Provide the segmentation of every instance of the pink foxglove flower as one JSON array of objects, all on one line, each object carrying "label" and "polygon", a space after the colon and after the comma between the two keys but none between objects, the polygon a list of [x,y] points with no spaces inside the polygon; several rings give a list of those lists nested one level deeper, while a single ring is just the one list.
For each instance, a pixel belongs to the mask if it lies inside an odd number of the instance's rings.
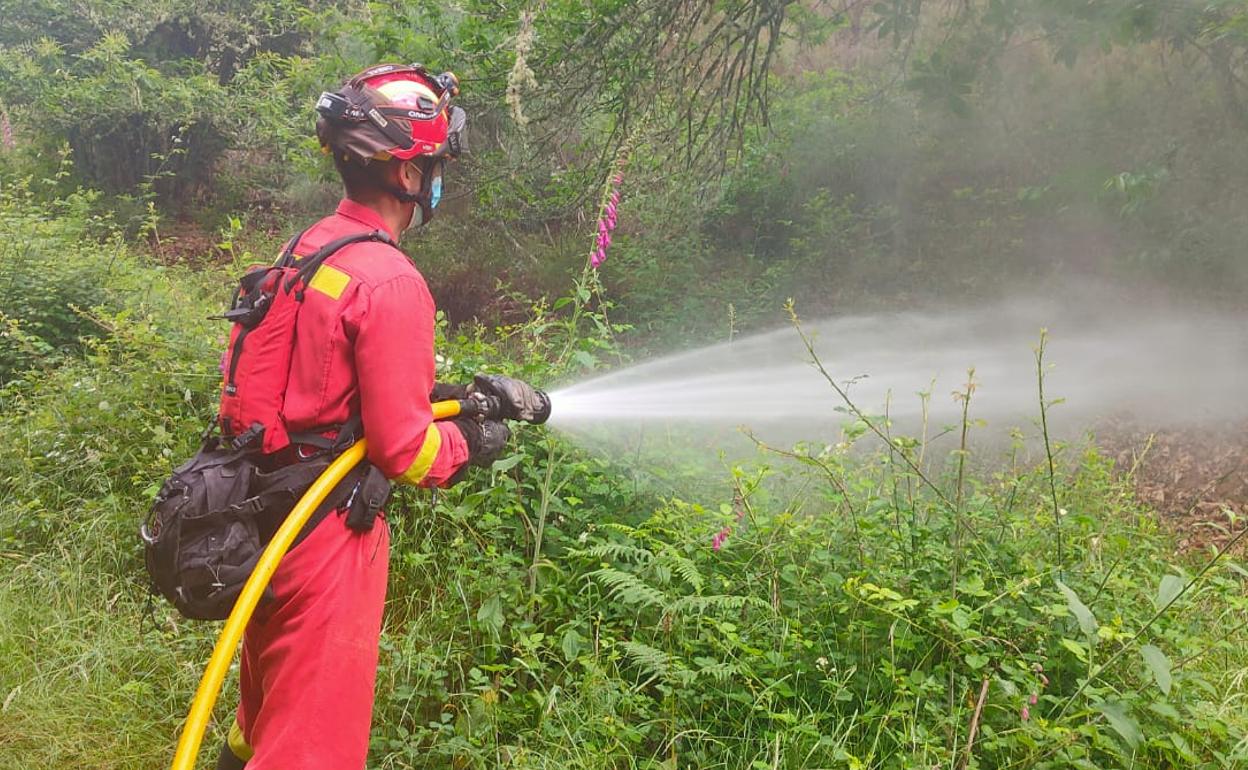
[{"label": "pink foxglove flower", "polygon": [[612,234],[617,224],[618,206],[621,199],[620,187],[624,179],[623,169],[628,159],[630,148],[627,142],[617,154],[614,173],[610,177],[599,207],[598,234],[590,254],[590,265],[595,269],[599,268],[605,260],[607,251],[610,247]]}]

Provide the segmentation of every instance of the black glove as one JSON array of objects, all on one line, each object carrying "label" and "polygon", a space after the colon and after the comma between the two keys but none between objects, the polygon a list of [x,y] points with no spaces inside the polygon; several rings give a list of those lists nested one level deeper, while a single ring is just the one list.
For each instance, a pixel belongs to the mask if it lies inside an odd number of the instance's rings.
[{"label": "black glove", "polygon": [[436,382],[429,396],[431,403],[436,402],[455,400],[461,400],[468,397],[468,386],[464,385],[444,383]]},{"label": "black glove", "polygon": [[551,406],[549,398],[546,394],[519,380],[503,376],[478,374],[475,378],[470,390],[496,398],[500,407],[500,418],[505,419],[519,420],[535,424],[544,423],[550,416]]},{"label": "black glove", "polygon": [[469,462],[474,465],[488,468],[502,452],[511,434],[507,425],[501,421],[491,420],[480,421],[462,418],[453,421],[464,436],[469,452]]}]

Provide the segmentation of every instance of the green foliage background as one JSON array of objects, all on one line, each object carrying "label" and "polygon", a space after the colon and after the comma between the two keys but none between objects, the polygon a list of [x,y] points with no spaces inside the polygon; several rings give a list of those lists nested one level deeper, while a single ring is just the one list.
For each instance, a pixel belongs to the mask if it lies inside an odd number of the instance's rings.
[{"label": "green foliage background", "polygon": [[[0,0],[0,118],[13,132],[0,148],[0,732],[0,767],[149,768],[164,764],[216,630],[146,604],[135,528],[163,476],[191,450],[213,411],[224,328],[212,320],[235,273],[337,198],[331,172],[311,138],[310,103],[317,92],[376,60],[419,60],[460,73],[474,133],[439,220],[405,243],[439,298],[441,378],[460,381],[485,368],[555,385],[655,350],[776,324],[787,297],[805,314],[989,298],[1021,285],[1059,290],[1067,281],[1162,285],[1228,307],[1243,305],[1248,17],[1243,2],[1070,4],[1019,0],[962,3],[646,2],[263,3]],[[524,430],[511,456],[438,497],[406,489],[390,511],[395,546],[370,766],[572,768],[1240,767],[1248,763],[1242,634],[1248,611],[1238,553],[1177,557],[1124,476],[1092,444],[1060,446],[1055,478],[1023,456],[934,458],[913,438],[883,444],[855,422],[825,444],[785,448],[707,476],[702,458],[670,456],[659,466],[592,454],[539,430]],[[619,162],[624,170],[620,224],[604,268],[584,270],[603,186]]]}]

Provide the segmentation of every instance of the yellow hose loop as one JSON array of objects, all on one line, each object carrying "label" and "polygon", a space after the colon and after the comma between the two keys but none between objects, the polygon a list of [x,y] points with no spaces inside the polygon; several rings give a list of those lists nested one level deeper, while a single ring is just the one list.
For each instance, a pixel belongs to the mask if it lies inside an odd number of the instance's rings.
[{"label": "yellow hose loop", "polygon": [[[329,493],[366,455],[366,440],[360,440],[341,454],[311,486],[288,515],[265,549],[240,594],[219,636],[198,687],[180,737],[170,770],[193,770],[207,725],[233,656],[242,638],[243,632],[279,563],[311,515]],[[432,404],[434,420],[451,419],[460,413],[459,401],[445,401]]]}]

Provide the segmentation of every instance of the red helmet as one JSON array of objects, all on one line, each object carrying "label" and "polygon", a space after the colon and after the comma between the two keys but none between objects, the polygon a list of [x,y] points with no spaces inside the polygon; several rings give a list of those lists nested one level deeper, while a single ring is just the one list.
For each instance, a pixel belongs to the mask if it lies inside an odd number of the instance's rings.
[{"label": "red helmet", "polygon": [[369,68],[347,81],[339,91],[322,93],[315,106],[319,115],[317,133],[322,145],[361,161],[397,159],[408,160],[421,156],[434,158],[457,157],[462,152],[466,115],[460,107],[450,105],[451,98],[458,95],[458,80],[452,72],[430,75],[422,65],[383,64]]}]

